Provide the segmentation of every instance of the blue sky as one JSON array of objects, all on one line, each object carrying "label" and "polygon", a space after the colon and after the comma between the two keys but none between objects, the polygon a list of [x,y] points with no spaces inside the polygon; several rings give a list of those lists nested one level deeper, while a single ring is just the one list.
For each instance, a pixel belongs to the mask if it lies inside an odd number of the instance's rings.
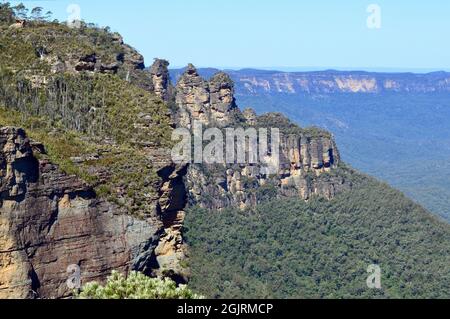
[{"label": "blue sky", "polygon": [[[444,0],[413,1],[407,0],[328,0],[314,1],[292,0],[133,0],[124,1],[90,0],[49,0],[45,1],[22,1],[31,7],[41,6],[54,12],[55,17],[63,21],[68,19],[67,6],[73,2],[80,6],[82,19],[88,22],[94,22],[102,26],[109,26],[123,35],[126,42],[137,48],[145,57],[148,65],[156,57],[167,58],[173,67],[186,65],[189,61],[198,66],[229,68],[255,67],[264,68],[283,67],[315,69],[331,67],[346,69],[438,70],[443,69],[450,70],[450,1]],[[369,15],[366,10],[370,4],[377,4],[381,9],[381,29],[369,29],[366,22]],[[14,4],[21,1],[10,1]]]}]

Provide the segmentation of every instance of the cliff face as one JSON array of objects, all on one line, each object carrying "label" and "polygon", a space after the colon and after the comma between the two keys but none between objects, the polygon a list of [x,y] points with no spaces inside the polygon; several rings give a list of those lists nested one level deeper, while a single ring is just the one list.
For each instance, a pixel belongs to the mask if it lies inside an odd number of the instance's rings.
[{"label": "cliff face", "polygon": [[331,199],[338,193],[350,189],[352,185],[333,173],[340,161],[338,151],[332,140],[326,137],[311,137],[304,135],[281,136],[280,166],[277,174],[267,175],[262,165],[191,165],[189,169],[187,179],[190,198],[191,203],[209,209],[223,209],[231,206],[243,209],[248,209],[263,201],[279,197],[297,197],[307,200],[316,195]]},{"label": "cliff face", "polygon": [[184,204],[184,187],[180,173],[174,166],[169,165],[159,172],[162,178],[159,203],[160,218],[140,219],[128,215],[124,209],[110,202],[98,198],[92,188],[75,177],[61,173],[57,167],[46,160],[38,160],[34,155],[43,151],[42,145],[31,143],[23,130],[8,127],[0,129],[0,294],[0,298],[27,298],[31,297],[58,298],[69,296],[72,292],[66,283],[70,275],[67,270],[70,265],[79,265],[81,272],[81,282],[104,280],[111,270],[125,271],[138,270],[150,274],[156,271],[169,270],[172,264],[172,255],[181,254],[181,247],[175,245],[171,251],[164,251],[158,247],[168,246],[167,242],[177,236],[177,226],[172,223],[172,214],[181,214]]},{"label": "cliff face", "polygon": [[306,200],[315,195],[332,199],[337,193],[352,187],[342,179],[332,174],[339,164],[340,156],[333,138],[326,132],[318,130],[302,130],[280,114],[270,114],[258,117],[252,109],[247,109],[241,113],[235,103],[233,82],[228,75],[221,72],[214,74],[208,82],[200,76],[194,66],[189,65],[176,86],[176,100],[178,108],[177,123],[182,127],[191,128],[194,120],[199,121],[207,127],[222,127],[227,124],[232,127],[278,128],[281,132],[280,159],[279,168],[275,174],[267,175],[264,164],[224,165],[200,165],[194,164],[189,166],[187,181],[189,192],[190,203],[212,209],[222,209],[230,206],[239,207],[243,209],[252,207],[260,201],[279,196],[297,196]]}]

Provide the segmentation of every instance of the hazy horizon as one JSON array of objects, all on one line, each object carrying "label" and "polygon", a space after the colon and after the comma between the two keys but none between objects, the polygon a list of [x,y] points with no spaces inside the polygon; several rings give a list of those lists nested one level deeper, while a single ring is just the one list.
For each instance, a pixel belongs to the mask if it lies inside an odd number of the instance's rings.
[{"label": "hazy horizon", "polygon": [[[354,67],[326,66],[309,67],[309,66],[288,67],[278,66],[264,66],[260,67],[256,66],[241,67],[225,66],[213,66],[195,65],[196,68],[202,69],[209,68],[213,69],[239,71],[247,69],[272,71],[289,72],[304,72],[331,71],[367,72],[380,73],[409,73],[424,74],[436,72],[450,72],[450,68],[440,68],[442,69],[434,68],[397,68],[375,67]],[[174,70],[178,69],[182,69],[186,67],[186,65],[182,66],[178,65],[176,66],[170,65],[169,68]],[[146,60],[146,64],[150,65],[151,60]]]}]

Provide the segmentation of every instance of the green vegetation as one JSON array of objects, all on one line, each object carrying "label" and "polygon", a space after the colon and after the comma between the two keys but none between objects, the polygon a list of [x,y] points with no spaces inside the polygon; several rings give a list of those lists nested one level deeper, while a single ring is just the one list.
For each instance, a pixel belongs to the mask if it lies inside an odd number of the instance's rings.
[{"label": "green vegetation", "polygon": [[[26,8],[21,10],[17,9],[20,5],[16,7],[12,7],[7,3],[2,3],[0,9],[0,44],[2,48],[0,52],[0,57],[3,64],[10,67],[17,72],[25,70],[35,70],[39,69],[44,65],[42,62],[44,56],[56,56],[63,61],[67,61],[76,57],[83,57],[94,53],[105,63],[115,62],[117,55],[124,54],[123,47],[115,40],[117,35],[110,32],[108,28],[100,28],[94,25],[82,22],[79,28],[71,28],[66,25],[57,21],[48,22],[50,11],[47,16],[35,15],[27,16],[27,12]],[[26,28],[10,28],[10,25],[14,22],[16,18],[27,21]]]},{"label": "green vegetation", "polygon": [[[157,149],[170,147],[171,128],[168,106],[147,89],[151,78],[128,60],[139,59],[137,52],[122,43],[120,35],[111,33],[108,28],[99,28],[91,24],[82,23],[80,28],[71,28],[56,21],[49,22],[49,15],[44,13],[43,8],[36,8],[30,17],[24,6],[11,7],[8,3],[2,3],[0,10],[0,125],[23,127],[32,140],[45,144],[46,154],[35,154],[58,165],[67,174],[76,175],[94,187],[98,194],[126,208],[129,213],[143,218],[154,212],[150,201],[156,197],[159,179],[156,165],[150,155]],[[93,53],[101,64],[115,63],[118,67],[117,74],[104,74],[97,72],[75,71],[72,66]],[[28,21],[24,27],[17,28],[9,26],[18,18]],[[72,65],[71,69],[54,70],[57,64]]]},{"label": "green vegetation", "polygon": [[[314,198],[307,203],[296,199],[275,200],[258,206],[255,210],[244,212],[230,209],[219,213],[193,208],[187,214],[185,234],[191,250],[190,264],[193,276],[189,286],[210,298],[265,298],[269,297],[280,298],[448,298],[450,294],[450,227],[437,219],[397,191],[366,176],[341,168],[339,173],[354,182],[354,190],[339,195],[331,202],[321,198]],[[366,287],[367,269],[370,264],[378,264],[382,270],[382,290],[371,290]]]},{"label": "green vegetation", "polygon": [[34,154],[42,159],[47,158],[53,163],[58,165],[61,170],[70,175],[75,175],[95,187],[97,194],[127,208],[129,213],[139,217],[145,217],[151,209],[145,199],[157,196],[157,186],[158,176],[149,158],[146,150],[126,143],[113,145],[103,144],[76,131],[66,129],[59,124],[51,125],[52,121],[42,117],[25,116],[23,113],[0,107],[0,126],[12,126],[24,128],[32,140],[41,142],[45,146],[46,154]]},{"label": "green vegetation", "polygon": [[8,25],[14,22],[15,20],[15,14],[13,8],[12,9],[9,3],[0,3],[0,24],[1,26],[6,25]]},{"label": "green vegetation", "polygon": [[46,79],[47,84],[39,87],[34,86],[30,80],[16,76],[0,66],[0,80],[3,84],[0,88],[0,103],[9,106],[27,116],[44,116],[54,123],[59,124],[69,130],[74,130],[96,137],[109,137],[120,143],[128,142],[143,143],[154,146],[167,146],[170,139],[170,121],[167,106],[156,96],[113,75],[99,74],[58,74]]},{"label": "green vegetation", "polygon": [[[93,152],[96,148],[95,145],[82,140],[82,135],[76,132],[64,130],[59,127],[50,125],[51,122],[42,117],[27,116],[20,112],[14,111],[0,106],[0,126],[12,126],[24,128],[31,139],[42,143],[45,145],[48,158],[54,163],[59,165],[62,170],[69,174],[74,174],[83,178],[87,181],[94,182],[93,177],[88,174],[74,164],[69,158],[81,156],[85,153]],[[38,156],[42,156],[42,154],[35,154]]]},{"label": "green vegetation", "polygon": [[268,128],[279,128],[280,132],[286,135],[305,135],[311,137],[320,137],[331,138],[331,134],[323,129],[316,127],[312,127],[302,128],[288,119],[287,117],[280,113],[269,113],[261,115],[257,119],[257,123],[259,127]]},{"label": "green vegetation", "polygon": [[151,278],[137,272],[132,272],[127,278],[118,272],[113,272],[107,280],[105,287],[95,282],[86,284],[77,296],[80,299],[201,299],[202,297],[194,293],[184,285],[177,287],[175,283],[169,279],[165,279]]},{"label": "green vegetation", "polygon": [[[450,163],[444,159],[444,161],[437,156],[428,160],[423,160],[411,159],[409,163],[402,165],[395,166],[387,165],[381,165],[367,171],[391,183],[392,186],[403,191],[411,198],[432,212],[437,214],[448,221],[450,221],[450,189],[449,185],[450,175]],[[377,174],[375,168],[380,171]]]},{"label": "green vegetation", "polygon": [[[146,198],[156,197],[156,183],[158,179],[154,166],[148,155],[150,149],[170,146],[170,138],[171,130],[167,107],[158,97],[113,75],[95,74],[58,74],[49,79],[47,85],[35,88],[30,81],[24,78],[19,79],[7,71],[2,73],[0,65],[0,80],[5,84],[0,87],[0,104],[12,106],[8,108],[0,108],[0,125],[23,127],[32,139],[43,143],[46,147],[50,160],[68,174],[74,174],[95,186],[99,194],[126,207],[131,214],[142,217],[150,213],[151,207],[147,207]],[[75,163],[73,159],[80,159],[80,163]]]}]

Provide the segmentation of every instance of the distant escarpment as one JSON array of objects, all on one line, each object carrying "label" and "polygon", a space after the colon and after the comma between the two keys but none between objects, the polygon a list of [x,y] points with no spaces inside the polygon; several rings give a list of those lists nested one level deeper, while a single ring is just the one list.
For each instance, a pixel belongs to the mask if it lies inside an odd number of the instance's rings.
[{"label": "distant escarpment", "polygon": [[208,82],[200,76],[194,66],[190,65],[180,77],[176,87],[176,103],[177,107],[175,115],[179,126],[191,129],[195,120],[207,127],[230,127],[279,129],[281,134],[280,141],[280,158],[278,171],[268,175],[261,163],[228,165],[224,164],[193,164],[189,166],[187,177],[190,203],[212,209],[221,209],[232,206],[244,209],[249,208],[262,201],[279,197],[298,197],[307,200],[316,195],[331,199],[338,193],[351,188],[351,184],[334,173],[340,164],[340,155],[333,138],[329,133],[316,128],[302,129],[280,114],[267,114],[259,117],[251,108],[241,111],[236,105],[234,96],[235,92],[234,83],[228,75],[222,72],[215,73]]},{"label": "distant escarpment", "polygon": [[[373,94],[393,92],[394,93],[425,93],[450,92],[450,73],[444,72],[437,72],[426,74],[400,73],[384,73],[349,71],[338,71],[302,72],[291,72],[269,71],[249,69],[243,69],[241,70],[225,70],[236,84],[236,92],[237,96],[256,95],[279,94],[324,94],[347,93],[369,93]],[[199,73],[208,78],[214,73],[219,71],[214,69],[199,69]],[[172,76],[175,79],[180,77],[184,70],[171,70]]]}]

